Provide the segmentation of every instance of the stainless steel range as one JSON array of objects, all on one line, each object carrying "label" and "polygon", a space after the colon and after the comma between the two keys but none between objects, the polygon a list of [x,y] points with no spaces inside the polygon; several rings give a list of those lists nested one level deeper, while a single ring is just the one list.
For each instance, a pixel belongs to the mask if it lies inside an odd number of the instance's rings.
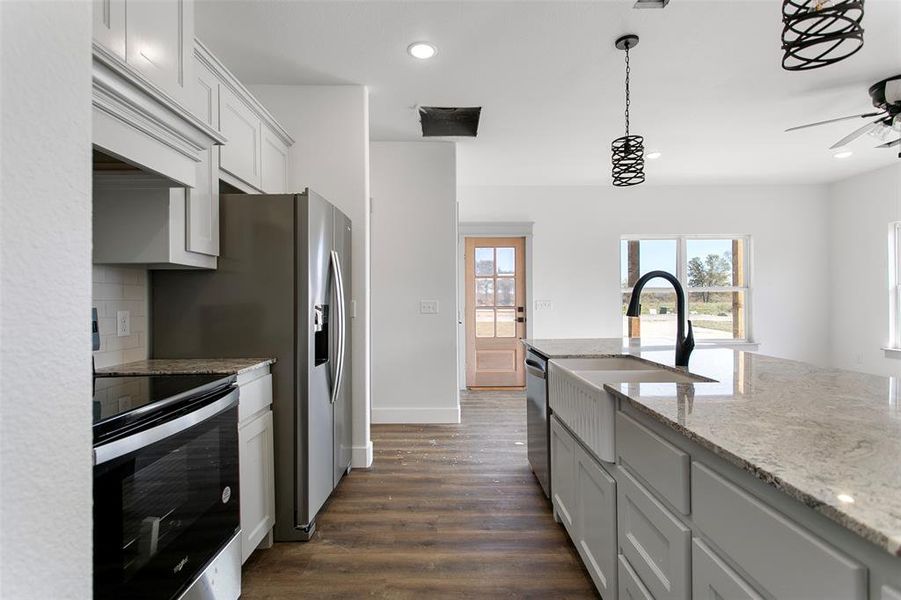
[{"label": "stainless steel range", "polygon": [[238,390],[233,376],[205,375],[147,377],[96,377],[93,401],[94,470],[94,597],[98,599],[236,599],[240,594],[240,568],[238,452]]}]

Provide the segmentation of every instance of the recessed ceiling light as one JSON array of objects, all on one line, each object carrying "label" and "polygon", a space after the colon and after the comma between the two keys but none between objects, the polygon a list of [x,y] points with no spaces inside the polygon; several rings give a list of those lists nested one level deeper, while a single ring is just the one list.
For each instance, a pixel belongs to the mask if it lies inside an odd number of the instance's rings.
[{"label": "recessed ceiling light", "polygon": [[425,42],[414,42],[408,46],[407,51],[412,57],[423,60],[434,57],[437,53],[437,48],[432,44]]},{"label": "recessed ceiling light", "polygon": [[841,493],[837,495],[838,500],[844,503],[854,503],[854,500],[855,501],[853,497],[847,494],[846,494]]},{"label": "recessed ceiling light", "polygon": [[663,154],[659,151],[650,151],[645,155],[647,159],[654,160],[660,158]]},{"label": "recessed ceiling light", "polygon": [[849,157],[853,155],[853,152],[849,150],[845,150],[834,153],[834,158],[839,159],[844,159]]}]

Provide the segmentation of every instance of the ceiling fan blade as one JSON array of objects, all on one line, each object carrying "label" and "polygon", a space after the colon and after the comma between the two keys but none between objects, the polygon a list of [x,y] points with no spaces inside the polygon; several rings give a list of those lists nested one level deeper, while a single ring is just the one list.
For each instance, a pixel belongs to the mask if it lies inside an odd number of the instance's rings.
[{"label": "ceiling fan blade", "polygon": [[866,134],[873,130],[882,119],[878,119],[875,121],[867,124],[857,129],[841,139],[830,147],[829,150],[844,146],[849,143]]},{"label": "ceiling fan blade", "polygon": [[788,132],[837,122],[859,118],[866,118],[883,115],[883,110],[878,112],[866,113],[863,114],[847,116],[833,119],[797,126],[786,129],[785,132]]},{"label": "ceiling fan blade", "polygon": [[890,147],[901,145],[901,138],[882,144],[876,147],[877,148],[892,148]]}]

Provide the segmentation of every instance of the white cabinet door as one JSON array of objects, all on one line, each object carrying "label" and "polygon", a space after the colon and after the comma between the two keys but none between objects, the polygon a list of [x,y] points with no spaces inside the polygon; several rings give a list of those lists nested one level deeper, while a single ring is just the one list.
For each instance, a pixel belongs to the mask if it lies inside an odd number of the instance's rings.
[{"label": "white cabinet door", "polygon": [[576,538],[574,529],[575,519],[575,453],[577,442],[568,430],[552,414],[551,421],[551,486],[555,511],[569,532],[571,537]]},{"label": "white cabinet door", "polygon": [[262,190],[267,193],[287,193],[287,156],[288,150],[284,143],[268,127],[264,125],[262,141]]},{"label": "white cabinet door", "polygon": [[126,56],[126,0],[93,0],[93,36],[96,41],[119,58],[124,61]]},{"label": "white cabinet door", "polygon": [[267,410],[249,422],[239,426],[239,455],[241,528],[242,548],[242,564],[253,551],[267,535],[274,525],[274,469],[272,412]]},{"label": "white cabinet door", "polygon": [[126,0],[126,62],[141,73],[149,80],[184,106],[191,106],[193,86],[193,61],[194,11],[193,0]]},{"label": "white cabinet door", "polygon": [[[187,206],[187,250],[194,252],[215,256],[219,255],[219,190],[218,179],[220,146],[213,146],[201,154],[201,161],[197,166],[196,186],[188,191]],[[195,59],[194,66],[196,78],[195,97],[195,113],[206,123],[214,127],[218,126],[219,103],[219,81],[200,61]]]},{"label": "white cabinet door", "polygon": [[581,445],[577,444],[575,457],[576,461],[576,499],[575,503],[576,535],[575,543],[586,567],[602,597],[607,598],[616,596],[617,586],[617,537],[616,482],[596,460]]},{"label": "white cabinet door", "polygon": [[227,142],[220,150],[220,168],[237,178],[258,189],[261,185],[261,134],[262,126],[261,119],[239,98],[225,85],[220,85],[220,96],[219,130],[227,138]]}]

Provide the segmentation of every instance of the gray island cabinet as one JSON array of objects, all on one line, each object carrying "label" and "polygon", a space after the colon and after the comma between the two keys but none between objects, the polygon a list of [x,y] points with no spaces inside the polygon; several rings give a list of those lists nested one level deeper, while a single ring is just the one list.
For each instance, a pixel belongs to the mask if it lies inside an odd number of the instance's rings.
[{"label": "gray island cabinet", "polygon": [[[706,388],[724,427],[730,427],[727,412],[766,390],[748,384],[757,377],[771,381],[773,370],[743,371],[744,382],[728,381],[734,395],[727,400],[713,373],[695,383],[634,383],[594,386],[614,401],[615,452],[612,461],[598,458],[598,439],[574,433],[598,429],[591,414],[555,413],[555,383],[549,380],[551,477],[553,516],[564,526],[603,599],[672,599],[901,600],[901,559],[892,545],[891,521],[858,522],[848,507],[844,513],[823,502],[815,502],[808,488],[794,487],[790,472],[775,474],[755,462],[755,457],[729,453],[739,449],[711,445],[709,438],[699,436],[700,422],[692,419]],[[863,486],[848,481],[846,503],[853,506],[855,493],[865,497]],[[835,459],[826,453],[810,469],[829,469]],[[874,482],[882,492],[901,486],[901,480]],[[658,402],[663,397],[674,403],[670,414]],[[759,426],[747,421],[746,435],[754,436]],[[781,435],[803,437],[798,428],[789,428]],[[624,351],[594,354],[600,356],[629,354]],[[877,457],[895,465],[896,456]],[[548,377],[561,376],[559,369],[551,369]],[[583,375],[587,395],[592,382]],[[738,355],[733,364],[748,367]],[[760,454],[779,452],[771,447]],[[839,442],[834,452],[844,451]],[[749,398],[735,398],[741,392]]]}]

